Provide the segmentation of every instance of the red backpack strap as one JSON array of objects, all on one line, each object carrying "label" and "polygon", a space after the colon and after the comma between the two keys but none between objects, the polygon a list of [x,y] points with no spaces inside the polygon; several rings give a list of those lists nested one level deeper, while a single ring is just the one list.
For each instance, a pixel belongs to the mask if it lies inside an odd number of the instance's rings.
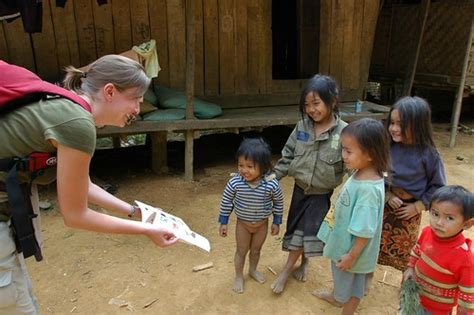
[{"label": "red backpack strap", "polygon": [[[91,111],[91,106],[82,98],[76,94],[61,87],[43,80],[32,72],[22,67],[10,64],[0,60],[0,73],[2,74],[0,77],[0,107],[6,107],[10,106],[14,103],[18,103],[12,106],[20,106],[29,103],[29,100],[38,100],[46,95],[59,96],[66,98],[78,104],[90,113]],[[28,97],[24,102],[20,100],[25,97]],[[34,97],[32,98],[28,98],[29,95]]]}]

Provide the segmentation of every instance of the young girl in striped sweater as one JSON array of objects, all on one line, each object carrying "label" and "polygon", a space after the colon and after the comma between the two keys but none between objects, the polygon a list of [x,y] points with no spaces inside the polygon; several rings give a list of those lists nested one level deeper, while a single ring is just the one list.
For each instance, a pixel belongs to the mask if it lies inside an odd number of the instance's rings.
[{"label": "young girl in striped sweater", "polygon": [[235,269],[235,278],[233,290],[238,293],[243,293],[244,287],[243,270],[246,256],[249,251],[249,276],[261,284],[266,280],[263,274],[257,271],[257,267],[260,256],[260,252],[267,235],[268,227],[268,217],[273,214],[273,223],[271,227],[271,235],[278,235],[283,213],[283,195],[278,181],[275,176],[269,174],[272,168],[271,161],[271,152],[267,143],[262,138],[244,139],[236,154],[238,165],[238,173],[231,176],[224,191],[221,202],[219,220],[220,225],[219,234],[223,237],[227,237],[229,216],[233,210],[237,217],[236,232],[236,249],[234,261]]}]

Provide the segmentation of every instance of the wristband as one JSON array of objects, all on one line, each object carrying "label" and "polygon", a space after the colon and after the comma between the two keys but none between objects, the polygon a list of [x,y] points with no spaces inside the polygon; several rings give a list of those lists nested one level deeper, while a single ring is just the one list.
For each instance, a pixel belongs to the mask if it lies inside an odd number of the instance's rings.
[{"label": "wristband", "polygon": [[128,215],[129,218],[131,218],[135,215],[136,211],[140,209],[138,206],[131,205],[130,211]]}]

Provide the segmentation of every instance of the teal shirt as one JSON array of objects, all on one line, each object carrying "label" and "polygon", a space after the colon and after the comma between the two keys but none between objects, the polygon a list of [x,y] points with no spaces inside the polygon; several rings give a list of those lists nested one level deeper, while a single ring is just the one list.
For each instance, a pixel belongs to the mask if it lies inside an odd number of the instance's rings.
[{"label": "teal shirt", "polygon": [[337,262],[341,256],[348,253],[352,247],[356,237],[368,238],[369,240],[352,267],[348,271],[352,273],[369,273],[374,271],[378,257],[381,237],[381,230],[383,217],[384,197],[384,180],[356,180],[352,175],[344,185],[336,202],[335,206],[330,209],[320,228],[317,237],[325,243],[323,256],[330,258],[332,261]]}]

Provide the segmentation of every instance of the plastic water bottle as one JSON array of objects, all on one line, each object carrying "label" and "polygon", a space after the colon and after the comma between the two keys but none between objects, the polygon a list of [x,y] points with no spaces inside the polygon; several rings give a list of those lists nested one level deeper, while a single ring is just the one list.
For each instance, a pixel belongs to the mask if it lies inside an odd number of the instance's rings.
[{"label": "plastic water bottle", "polygon": [[363,102],[361,100],[357,100],[357,102],[355,104],[355,112],[358,113],[362,112],[362,108]]}]

